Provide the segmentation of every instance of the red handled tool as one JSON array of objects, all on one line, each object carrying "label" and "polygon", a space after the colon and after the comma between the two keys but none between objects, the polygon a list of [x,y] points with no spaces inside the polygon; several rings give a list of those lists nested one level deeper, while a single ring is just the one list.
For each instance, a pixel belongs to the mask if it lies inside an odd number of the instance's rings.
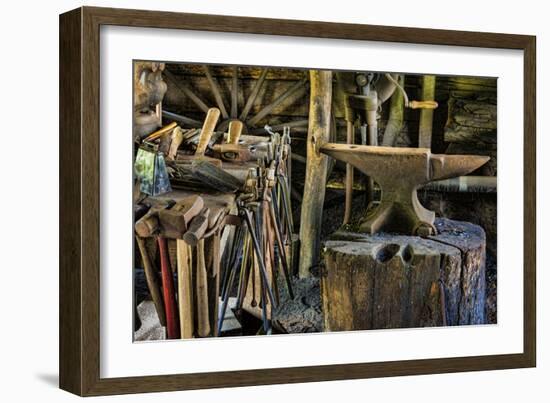
[{"label": "red handled tool", "polygon": [[176,303],[173,279],[172,271],[170,267],[166,239],[160,236],[157,238],[160,254],[162,284],[166,318],[167,338],[170,339],[178,339],[180,335],[177,306]]}]

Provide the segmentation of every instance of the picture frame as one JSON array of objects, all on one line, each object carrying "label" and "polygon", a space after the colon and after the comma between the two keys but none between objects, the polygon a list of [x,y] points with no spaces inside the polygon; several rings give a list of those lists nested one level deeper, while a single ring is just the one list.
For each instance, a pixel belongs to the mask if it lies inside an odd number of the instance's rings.
[{"label": "picture frame", "polygon": [[[81,396],[88,396],[305,382],[534,367],[536,363],[536,53],[536,40],[534,36],[504,34],[288,20],[88,7],[82,7],[60,15],[60,292],[59,296],[60,338],[60,388]],[[101,378],[100,335],[101,331],[100,308],[100,158],[100,28],[105,25],[214,32],[367,41],[386,43],[404,43],[523,50],[523,144],[524,213],[523,221],[523,353],[343,364],[129,377]]]}]

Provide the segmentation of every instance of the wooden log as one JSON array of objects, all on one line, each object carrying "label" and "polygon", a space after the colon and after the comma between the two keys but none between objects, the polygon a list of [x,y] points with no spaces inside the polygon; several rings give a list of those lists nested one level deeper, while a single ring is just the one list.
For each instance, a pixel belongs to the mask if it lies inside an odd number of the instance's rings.
[{"label": "wooden log", "polygon": [[330,134],[332,92],[332,71],[310,70],[310,103],[307,145],[307,165],[301,213],[300,236],[300,252],[299,273],[300,277],[310,277],[310,268],[318,264],[320,247],[320,232],[322,224],[322,212],[324,201],[328,161],[328,157],[318,152],[321,144],[329,141]]},{"label": "wooden log", "polygon": [[448,121],[444,131],[444,141],[451,143],[468,143],[483,148],[496,146],[497,138],[497,107],[495,99],[462,98],[452,95],[448,102]]},{"label": "wooden log", "polygon": [[482,228],[474,224],[439,218],[435,223],[440,234],[426,238],[386,234],[368,236],[364,234],[338,232],[326,243],[324,256],[325,266],[321,274],[321,295],[323,307],[325,331],[361,330],[372,329],[481,324],[485,323],[485,234]]}]

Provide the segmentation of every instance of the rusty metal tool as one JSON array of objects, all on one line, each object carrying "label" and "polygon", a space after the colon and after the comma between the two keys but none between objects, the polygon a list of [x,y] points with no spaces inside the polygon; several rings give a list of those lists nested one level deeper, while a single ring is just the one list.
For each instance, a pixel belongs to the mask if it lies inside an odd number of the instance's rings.
[{"label": "rusty metal tool", "polygon": [[262,281],[266,286],[268,296],[273,308],[276,308],[277,305],[272,291],[269,285],[269,280],[267,274],[266,268],[264,264],[261,246],[254,227],[251,216],[251,212],[245,208],[241,208],[240,211],[244,219],[252,239],[252,243],[257,260]]},{"label": "rusty metal tool", "polygon": [[175,339],[180,337],[179,321],[174,289],[173,276],[169,260],[167,247],[165,238],[159,236],[157,239],[159,248],[161,265],[161,270],[163,291],[166,319],[167,339]]},{"label": "rusty metal tool", "polygon": [[269,205],[269,212],[271,219],[271,223],[274,229],[275,238],[277,243],[279,258],[287,286],[290,298],[294,300],[294,296],[288,263],[285,247],[282,239],[281,228],[279,217],[277,216],[274,203],[275,197],[271,196],[271,202]]},{"label": "rusty metal tool", "polygon": [[[218,320],[217,329],[218,327],[218,333],[221,333],[221,331],[229,298],[230,291],[233,287],[237,272],[238,267],[240,262],[241,272],[242,272],[244,263],[246,259],[243,254],[243,259],[234,259],[233,265],[227,268],[226,273],[229,273],[227,280],[223,287],[221,292],[222,306],[221,314]],[[243,242],[238,245],[239,249],[244,251],[244,238],[241,238]]]},{"label": "rusty metal tool", "polygon": [[372,234],[383,231],[425,236],[437,233],[434,226],[435,213],[423,207],[418,200],[417,191],[419,187],[432,181],[450,178],[467,174],[485,164],[490,158],[489,156],[432,154],[428,148],[402,148],[350,145],[331,143],[326,143],[320,147],[320,151],[334,158],[350,164],[365,174],[372,177],[380,186],[382,190],[382,198],[378,207],[368,214],[360,225],[360,231]]}]

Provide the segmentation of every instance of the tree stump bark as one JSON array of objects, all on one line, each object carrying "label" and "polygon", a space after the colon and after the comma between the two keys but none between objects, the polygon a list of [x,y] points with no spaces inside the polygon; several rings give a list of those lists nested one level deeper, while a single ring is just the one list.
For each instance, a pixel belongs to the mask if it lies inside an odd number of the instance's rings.
[{"label": "tree stump bark", "polygon": [[321,274],[321,292],[325,331],[335,331],[481,324],[485,323],[485,231],[480,227],[470,223],[437,218],[435,224],[439,234],[426,238],[389,234],[370,235],[337,231],[324,245],[324,267]]}]

